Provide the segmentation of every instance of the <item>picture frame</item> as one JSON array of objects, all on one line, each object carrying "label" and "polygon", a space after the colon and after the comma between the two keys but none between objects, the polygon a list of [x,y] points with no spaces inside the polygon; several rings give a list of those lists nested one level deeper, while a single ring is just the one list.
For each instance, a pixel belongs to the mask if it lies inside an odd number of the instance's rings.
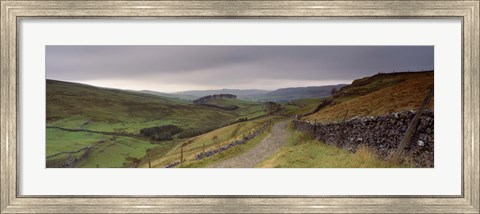
[{"label": "picture frame", "polygon": [[[1,112],[0,118],[1,130],[1,168],[1,198],[0,213],[202,213],[309,213],[328,212],[397,213],[417,213],[421,212],[438,213],[476,213],[480,212],[479,157],[480,88],[479,45],[479,1],[296,1],[83,1],[17,1],[1,0],[1,82],[0,86]],[[368,19],[383,18],[441,18],[458,17],[462,19],[462,127],[463,163],[462,192],[461,196],[306,196],[299,195],[279,196],[240,196],[236,195],[222,196],[98,196],[23,196],[18,193],[19,174],[17,169],[19,156],[18,149],[19,138],[18,125],[19,112],[18,71],[18,20],[41,17],[70,18],[203,18],[316,18]]]}]

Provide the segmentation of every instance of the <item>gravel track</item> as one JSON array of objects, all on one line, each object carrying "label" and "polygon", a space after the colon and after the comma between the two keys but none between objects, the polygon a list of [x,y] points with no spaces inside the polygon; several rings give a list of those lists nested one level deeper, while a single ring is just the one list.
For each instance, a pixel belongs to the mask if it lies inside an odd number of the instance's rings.
[{"label": "gravel track", "polygon": [[208,168],[253,168],[259,163],[263,160],[271,155],[285,143],[287,138],[287,126],[290,121],[283,121],[278,123],[273,126],[270,134],[260,142],[253,148],[239,155],[229,159],[219,162],[213,164]]}]

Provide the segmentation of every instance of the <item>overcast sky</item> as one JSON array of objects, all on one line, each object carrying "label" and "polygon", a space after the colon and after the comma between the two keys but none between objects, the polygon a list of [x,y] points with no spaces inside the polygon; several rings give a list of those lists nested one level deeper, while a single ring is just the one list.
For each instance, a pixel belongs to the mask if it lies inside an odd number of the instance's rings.
[{"label": "overcast sky", "polygon": [[114,88],[168,92],[191,90],[220,89],[224,88],[235,89],[262,89],[271,90],[287,87],[298,87],[348,83],[355,79],[375,74],[379,72],[433,70],[434,64],[434,46],[46,46],[46,78],[51,79],[83,83]]}]

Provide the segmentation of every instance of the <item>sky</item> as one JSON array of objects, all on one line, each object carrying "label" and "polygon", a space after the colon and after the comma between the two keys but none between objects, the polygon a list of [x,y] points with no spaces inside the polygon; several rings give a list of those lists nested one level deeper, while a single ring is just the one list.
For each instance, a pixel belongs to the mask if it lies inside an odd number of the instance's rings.
[{"label": "sky", "polygon": [[315,86],[350,83],[355,79],[373,75],[380,72],[388,72],[434,70],[434,46],[428,46],[182,46],[178,45],[172,46],[56,46],[48,45],[46,49],[46,79],[52,79],[89,84],[103,87],[138,90],[149,90],[163,92],[174,92],[191,90],[232,89],[255,89],[274,90],[279,88]]}]

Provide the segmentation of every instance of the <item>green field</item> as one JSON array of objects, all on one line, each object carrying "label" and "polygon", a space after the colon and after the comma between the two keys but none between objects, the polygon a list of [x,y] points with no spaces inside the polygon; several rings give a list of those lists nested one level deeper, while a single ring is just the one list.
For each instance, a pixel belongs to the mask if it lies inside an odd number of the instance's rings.
[{"label": "green field", "polygon": [[64,131],[59,129],[51,128],[46,128],[46,138],[47,144],[46,151],[46,155],[49,156],[63,152],[68,151],[75,151],[93,144],[100,141],[109,139],[109,137],[101,134],[85,132],[72,132]]},{"label": "green field", "polygon": [[74,165],[77,167],[83,167],[92,168],[97,166],[106,168],[115,167],[123,167],[127,157],[141,158],[146,155],[146,150],[156,147],[165,147],[165,144],[153,144],[146,140],[128,137],[107,135],[88,132],[76,132],[66,131],[54,128],[47,128],[47,149],[46,147],[47,162],[52,160],[65,159],[69,155],[58,155],[64,152],[74,152],[70,154],[74,157],[78,157],[84,154],[84,151],[78,151],[91,145],[92,149],[87,159],[80,161]]},{"label": "green field", "polygon": [[120,167],[124,167],[125,162],[127,167],[130,163],[125,159],[128,157],[137,158],[141,158],[146,155],[147,149],[158,147],[158,145],[152,144],[147,141],[140,140],[126,137],[116,137],[116,140],[109,140],[101,144],[97,145],[90,156],[86,159],[78,163],[77,167],[82,167],[91,168],[99,166],[103,168]]}]

